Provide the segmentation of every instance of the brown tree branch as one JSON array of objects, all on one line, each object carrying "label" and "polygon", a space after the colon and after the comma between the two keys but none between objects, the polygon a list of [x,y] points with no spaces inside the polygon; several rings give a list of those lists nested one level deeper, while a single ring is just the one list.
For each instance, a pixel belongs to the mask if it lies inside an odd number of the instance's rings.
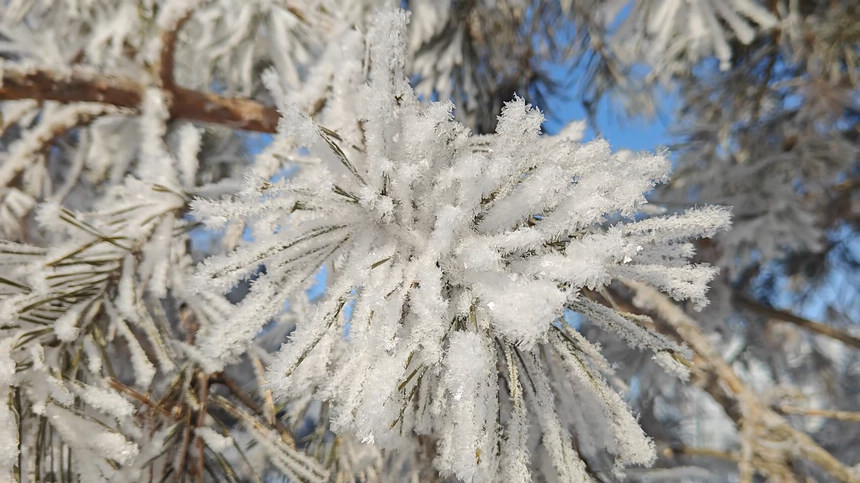
[{"label": "brown tree branch", "polygon": [[807,319],[787,311],[767,306],[747,295],[742,293],[737,293],[733,296],[738,304],[768,318],[790,323],[809,331],[835,339],[855,348],[860,348],[860,337],[847,333],[829,325]]},{"label": "brown tree branch", "polygon": [[805,408],[782,404],[776,408],[779,412],[787,414],[796,414],[814,417],[821,417],[845,421],[860,422],[860,412],[843,411],[835,410],[829,410]]},{"label": "brown tree branch", "polygon": [[191,16],[194,8],[189,8],[169,29],[162,32],[161,37],[161,41],[162,45],[158,64],[159,76],[162,88],[169,91],[174,89],[176,85],[174,76],[176,43],[178,38],[179,32],[183,26]]},{"label": "brown tree branch", "polygon": [[[0,100],[33,99],[39,101],[53,100],[63,103],[90,102],[110,104],[115,106],[136,109],[140,106],[144,91],[148,86],[132,79],[105,74],[77,71],[65,74],[60,74],[44,69],[21,71],[6,66],[0,79]],[[276,109],[248,98],[224,97],[211,93],[192,90],[172,85],[167,90],[172,98],[170,113],[173,118],[217,124],[239,129],[260,132],[275,133],[279,117]]]}]

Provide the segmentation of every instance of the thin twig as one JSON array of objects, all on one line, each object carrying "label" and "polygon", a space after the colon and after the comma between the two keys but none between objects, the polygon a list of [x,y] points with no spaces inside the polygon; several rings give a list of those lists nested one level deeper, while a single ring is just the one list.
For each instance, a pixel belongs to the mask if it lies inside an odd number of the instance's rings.
[{"label": "thin twig", "polygon": [[[200,382],[199,392],[200,406],[197,417],[196,427],[201,428],[205,426],[208,402],[209,376],[202,371],[198,373],[199,384]],[[196,445],[198,450],[197,471],[198,482],[203,483],[204,479],[205,449],[205,443],[198,432],[196,435]]]},{"label": "thin twig", "polygon": [[731,461],[737,463],[740,459],[740,455],[736,452],[723,451],[707,448],[703,448],[680,446],[670,446],[662,449],[662,456],[665,458],[674,458],[682,456],[691,456],[706,457]]},{"label": "thin twig", "polygon": [[112,377],[108,377],[106,380],[107,384],[114,389],[131,397],[141,403],[155,410],[163,416],[172,420],[178,419],[175,414],[172,413],[162,406],[155,402],[148,396],[137,391],[129,387]]},{"label": "thin twig", "polygon": [[[254,412],[260,415],[264,415],[265,411],[259,404],[240,388],[236,382],[222,373],[212,378],[212,382],[223,384],[232,394],[238,398],[240,402],[249,408]],[[295,442],[287,428],[276,418],[273,422],[273,427],[280,433],[281,437],[287,445],[294,449],[296,447]]]},{"label": "thin twig", "polygon": [[178,471],[180,476],[180,483],[184,481],[186,472],[185,467],[188,455],[191,438],[191,413],[187,411],[185,424],[183,430],[183,437],[180,450],[178,463],[175,470]]},{"label": "thin twig", "polygon": [[845,421],[860,422],[860,412],[856,412],[835,410],[829,410],[806,408],[804,408],[783,404],[777,407],[780,412],[788,414],[795,414],[841,420]]},{"label": "thin twig", "polygon": [[273,395],[271,389],[262,389],[266,387],[266,382],[264,376],[265,370],[261,361],[257,355],[252,349],[249,354],[257,380],[257,384],[264,401],[264,415],[266,420],[270,425],[274,424],[275,418],[275,408]]}]

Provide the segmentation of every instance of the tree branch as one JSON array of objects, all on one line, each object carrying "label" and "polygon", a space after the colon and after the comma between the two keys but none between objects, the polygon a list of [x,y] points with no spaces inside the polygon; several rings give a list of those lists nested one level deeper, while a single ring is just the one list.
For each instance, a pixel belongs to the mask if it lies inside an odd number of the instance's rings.
[{"label": "tree branch", "polygon": [[779,412],[787,414],[796,414],[814,417],[821,417],[845,421],[860,422],[860,412],[843,411],[835,410],[828,410],[804,408],[783,404],[776,408]]},{"label": "tree branch", "polygon": [[860,348],[860,338],[831,326],[804,318],[790,312],[782,310],[765,305],[749,296],[743,293],[735,293],[734,297],[738,304],[768,318],[790,323],[807,330],[815,333],[833,338],[855,348]]},{"label": "tree branch", "polygon": [[159,76],[162,88],[169,91],[173,90],[176,87],[174,75],[175,53],[176,44],[180,30],[191,16],[194,8],[188,8],[169,29],[162,32],[161,37],[162,46],[159,59]]},{"label": "tree branch", "polygon": [[[0,100],[33,99],[39,101],[54,100],[62,103],[91,102],[110,104],[115,106],[136,109],[140,106],[144,91],[148,86],[127,78],[98,73],[78,71],[62,74],[43,69],[20,71],[8,67],[3,70],[0,80]],[[192,90],[173,85],[167,89],[173,100],[169,110],[172,118],[224,125],[232,128],[260,132],[275,133],[279,117],[276,109],[248,98],[224,97],[211,93]]]}]

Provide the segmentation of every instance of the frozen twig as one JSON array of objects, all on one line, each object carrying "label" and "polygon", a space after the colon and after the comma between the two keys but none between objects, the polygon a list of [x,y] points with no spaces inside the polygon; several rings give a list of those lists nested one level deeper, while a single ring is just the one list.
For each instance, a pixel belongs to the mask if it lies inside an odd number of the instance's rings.
[{"label": "frozen twig", "polygon": [[[731,367],[719,354],[701,331],[697,322],[686,314],[681,308],[655,289],[637,282],[625,282],[636,293],[632,303],[641,309],[651,312],[670,326],[673,332],[683,340],[699,357],[694,363],[693,371],[707,380],[707,373],[715,376],[718,384],[707,384],[706,388],[725,409],[727,414],[741,427],[750,426],[747,430],[741,431],[741,437],[747,439],[744,444],[749,444],[752,452],[752,461],[759,457],[763,462],[754,469],[769,476],[778,477],[793,474],[787,463],[798,455],[818,466],[836,480],[842,482],[856,481],[856,475],[848,468],[806,434],[796,429],[783,417],[768,407],[744,384]],[[789,441],[795,442],[792,446],[779,451],[773,451],[776,446],[767,444]]]}]

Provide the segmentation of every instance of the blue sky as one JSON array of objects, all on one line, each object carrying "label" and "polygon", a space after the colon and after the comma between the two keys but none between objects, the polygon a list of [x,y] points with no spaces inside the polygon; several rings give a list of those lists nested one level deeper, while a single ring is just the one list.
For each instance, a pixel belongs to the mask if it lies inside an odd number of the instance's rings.
[{"label": "blue sky", "polygon": [[[674,111],[678,105],[677,96],[670,92],[663,91],[656,94],[654,99],[657,115],[651,119],[643,117],[625,119],[620,106],[614,106],[607,94],[598,104],[596,119],[597,127],[589,123],[584,142],[601,136],[608,141],[613,150],[624,149],[635,151],[655,151],[658,147],[670,144],[672,139],[669,133]],[[545,65],[545,72],[561,85],[573,85],[570,91],[563,93],[567,95],[566,99],[558,98],[550,100],[554,118],[548,119],[543,128],[549,133],[555,133],[569,121],[587,120],[586,112],[580,102],[577,90],[581,81],[589,78],[582,63],[570,73],[568,65]],[[632,7],[632,2],[620,9],[617,17],[609,27],[611,31],[616,29],[628,15]],[[572,42],[576,39],[572,32],[559,31],[557,35],[560,42]],[[644,66],[634,66],[634,72],[643,76],[648,73]]]},{"label": "blue sky", "polygon": [[[678,104],[676,96],[672,93],[663,91],[655,94],[656,116],[650,119],[644,116],[624,118],[621,106],[614,106],[608,95],[599,102],[596,115],[597,129],[589,122],[584,141],[588,141],[598,137],[598,133],[609,142],[613,150],[621,149],[653,151],[658,147],[667,145],[672,142],[670,131],[673,114]],[[544,125],[545,132],[554,133],[561,129],[567,122],[588,119],[575,90],[567,93],[568,99],[557,98],[549,101],[554,103],[551,107],[554,116],[548,118]],[[581,74],[575,71],[566,75],[563,66],[549,67],[550,75],[558,76],[558,80],[564,85],[563,78],[567,76],[576,76]]]},{"label": "blue sky", "polygon": [[[621,149],[654,151],[658,147],[670,144],[672,140],[667,123],[671,118],[671,109],[666,106],[674,105],[674,99],[667,95],[662,99],[658,99],[658,109],[664,111],[653,119],[640,118],[628,119],[622,119],[621,115],[610,107],[609,101],[602,101],[597,111],[597,121],[601,136],[609,142],[613,150]],[[553,107],[558,120],[548,119],[544,126],[545,130],[550,133],[555,133],[568,121],[586,119],[586,114],[583,108],[579,103],[567,101]],[[594,139],[597,135],[595,127],[589,124],[584,141]]]}]

